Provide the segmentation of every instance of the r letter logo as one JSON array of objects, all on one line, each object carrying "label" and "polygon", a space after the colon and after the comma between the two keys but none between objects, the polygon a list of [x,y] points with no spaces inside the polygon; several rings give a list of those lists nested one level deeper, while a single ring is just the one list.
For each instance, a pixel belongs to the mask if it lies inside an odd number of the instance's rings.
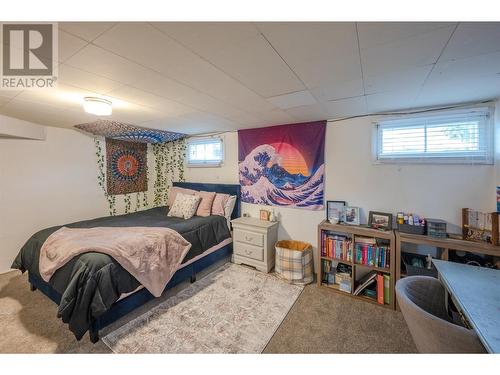
[{"label": "r letter logo", "polygon": [[40,24],[23,24],[5,23],[1,25],[1,76],[0,89],[8,89],[23,90],[27,89],[50,88],[55,87],[57,64],[57,24],[46,23]]}]

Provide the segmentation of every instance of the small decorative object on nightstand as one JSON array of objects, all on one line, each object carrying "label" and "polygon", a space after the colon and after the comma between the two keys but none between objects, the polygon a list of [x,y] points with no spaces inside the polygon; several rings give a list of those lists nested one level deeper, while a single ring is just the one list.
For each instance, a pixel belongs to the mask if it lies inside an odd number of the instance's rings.
[{"label": "small decorative object on nightstand", "polygon": [[254,218],[245,217],[241,217],[231,221],[233,229],[233,255],[232,259],[235,264],[245,264],[254,267],[260,271],[268,273],[274,267],[275,259],[275,243],[277,242],[278,222],[274,222],[266,221]]}]

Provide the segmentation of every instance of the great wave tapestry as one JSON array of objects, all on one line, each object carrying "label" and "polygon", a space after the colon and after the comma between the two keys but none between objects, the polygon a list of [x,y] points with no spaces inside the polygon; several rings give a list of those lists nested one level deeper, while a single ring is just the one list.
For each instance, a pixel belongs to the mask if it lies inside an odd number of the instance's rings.
[{"label": "great wave tapestry", "polygon": [[315,210],[323,209],[324,185],[324,149],[326,121],[294,124],[252,129],[238,131],[239,149],[239,176],[241,187],[242,202],[301,208]]},{"label": "great wave tapestry", "polygon": [[124,194],[147,191],[147,144],[127,141],[117,140],[106,138],[107,178],[107,193],[111,195]]}]

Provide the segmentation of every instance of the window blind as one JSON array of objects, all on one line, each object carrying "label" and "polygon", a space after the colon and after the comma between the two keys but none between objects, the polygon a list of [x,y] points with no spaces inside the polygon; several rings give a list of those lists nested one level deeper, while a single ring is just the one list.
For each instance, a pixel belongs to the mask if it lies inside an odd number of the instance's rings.
[{"label": "window blind", "polygon": [[218,166],[222,164],[223,160],[223,146],[221,138],[205,138],[201,139],[193,139],[188,141],[188,166]]},{"label": "window blind", "polygon": [[491,111],[488,107],[476,109],[453,111],[430,115],[391,119],[376,123],[376,157],[378,161],[384,162],[433,162],[456,163],[474,163],[491,164],[493,160],[493,141]]}]

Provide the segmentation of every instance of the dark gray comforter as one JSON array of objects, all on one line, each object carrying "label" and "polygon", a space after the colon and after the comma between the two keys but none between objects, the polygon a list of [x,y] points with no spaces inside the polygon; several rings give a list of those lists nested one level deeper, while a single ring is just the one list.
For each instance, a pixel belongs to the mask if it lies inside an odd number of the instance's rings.
[{"label": "dark gray comforter", "polygon": [[[76,257],[57,271],[48,283],[62,296],[57,315],[65,322],[69,324],[69,328],[79,341],[90,327],[92,320],[105,312],[118,300],[121,294],[134,291],[140,284],[135,278],[121,267],[114,259],[107,255],[99,253],[89,252]],[[201,217],[197,216],[187,220],[167,216],[167,207],[158,207],[152,209],[119,216],[106,217],[69,224],[64,226],[72,228],[111,227],[126,227],[137,226],[170,228],[181,234],[192,246],[185,258],[183,263],[230,237],[230,232],[225,218],[220,216]],[[47,238],[62,226],[57,226],[42,230],[34,234],[21,249],[11,267],[40,277],[38,262],[41,247]]]}]

